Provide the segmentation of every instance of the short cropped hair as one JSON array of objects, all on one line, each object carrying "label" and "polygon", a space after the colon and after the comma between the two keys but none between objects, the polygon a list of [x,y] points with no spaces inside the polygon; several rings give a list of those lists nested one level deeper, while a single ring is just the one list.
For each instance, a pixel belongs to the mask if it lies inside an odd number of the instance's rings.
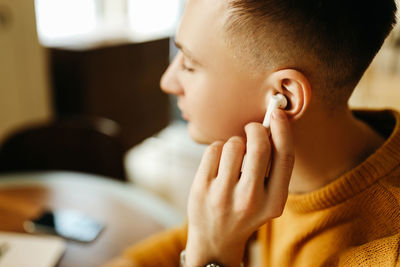
[{"label": "short cropped hair", "polygon": [[328,102],[340,99],[346,102],[355,87],[381,47],[384,41],[396,23],[396,3],[392,0],[228,0],[228,9],[225,29],[227,44],[232,48],[236,57],[247,58],[249,65],[258,69],[275,69],[292,68],[303,72],[310,80],[314,94],[318,95]]}]

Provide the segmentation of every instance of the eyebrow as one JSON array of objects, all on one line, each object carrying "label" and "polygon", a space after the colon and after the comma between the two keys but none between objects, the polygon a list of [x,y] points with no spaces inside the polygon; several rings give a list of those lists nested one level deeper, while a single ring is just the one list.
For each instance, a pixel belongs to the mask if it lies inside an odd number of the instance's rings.
[{"label": "eyebrow", "polygon": [[176,47],[182,51],[192,62],[198,65],[201,65],[199,61],[194,58],[196,57],[194,57],[192,52],[189,50],[176,40],[174,42]]}]

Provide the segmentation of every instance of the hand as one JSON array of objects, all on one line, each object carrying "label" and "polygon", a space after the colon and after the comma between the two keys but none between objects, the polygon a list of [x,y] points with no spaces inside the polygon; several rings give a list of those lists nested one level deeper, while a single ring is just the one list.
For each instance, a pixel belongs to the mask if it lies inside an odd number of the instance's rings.
[{"label": "hand", "polygon": [[[186,262],[188,266],[202,266],[210,262],[217,262],[225,266],[238,266],[242,260],[248,238],[261,226],[271,219],[281,215],[287,199],[289,183],[294,163],[294,145],[289,122],[283,110],[276,110],[273,114],[271,122],[271,145],[266,129],[259,123],[249,123],[245,128],[247,140],[246,145],[242,137],[232,137],[226,143],[216,142],[210,145],[204,154],[192,186],[188,203],[188,239],[186,249]],[[243,171],[240,175],[242,160],[246,151],[246,158]],[[272,156],[271,169],[268,177],[267,171]]]}]

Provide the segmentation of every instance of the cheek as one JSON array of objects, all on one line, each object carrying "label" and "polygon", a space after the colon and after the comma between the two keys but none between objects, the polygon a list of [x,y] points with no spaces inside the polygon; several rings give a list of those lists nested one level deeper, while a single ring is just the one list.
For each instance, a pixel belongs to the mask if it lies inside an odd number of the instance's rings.
[{"label": "cheek", "polygon": [[217,88],[209,87],[199,87],[194,89],[186,94],[186,102],[190,117],[189,124],[189,131],[192,137],[197,134],[203,138],[205,138],[204,142],[211,142],[217,140],[221,140],[225,139],[220,135],[227,130],[229,117],[229,113],[226,104],[225,96],[220,94],[219,93]]},{"label": "cheek", "polygon": [[198,83],[196,87],[192,88],[193,90],[187,92],[186,97],[187,103],[190,113],[189,132],[194,139],[198,140],[199,137],[196,138],[196,134],[205,139],[200,142],[211,142],[217,140],[226,140],[232,136],[237,135],[244,136],[244,127],[248,122],[257,121],[261,122],[263,118],[262,114],[263,112],[262,108],[260,109],[259,97],[249,93],[241,88],[235,88],[234,85],[230,86],[219,84],[214,84]]}]

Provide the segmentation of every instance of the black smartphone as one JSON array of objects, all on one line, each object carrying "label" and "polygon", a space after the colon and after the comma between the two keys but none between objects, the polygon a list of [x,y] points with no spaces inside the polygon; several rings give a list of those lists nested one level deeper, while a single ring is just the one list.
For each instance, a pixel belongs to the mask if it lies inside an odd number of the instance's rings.
[{"label": "black smartphone", "polygon": [[94,241],[104,228],[103,224],[88,216],[78,211],[64,210],[59,210],[55,211],[44,211],[38,218],[24,222],[24,228],[26,232],[36,234],[54,234],[70,240],[87,243]]}]

